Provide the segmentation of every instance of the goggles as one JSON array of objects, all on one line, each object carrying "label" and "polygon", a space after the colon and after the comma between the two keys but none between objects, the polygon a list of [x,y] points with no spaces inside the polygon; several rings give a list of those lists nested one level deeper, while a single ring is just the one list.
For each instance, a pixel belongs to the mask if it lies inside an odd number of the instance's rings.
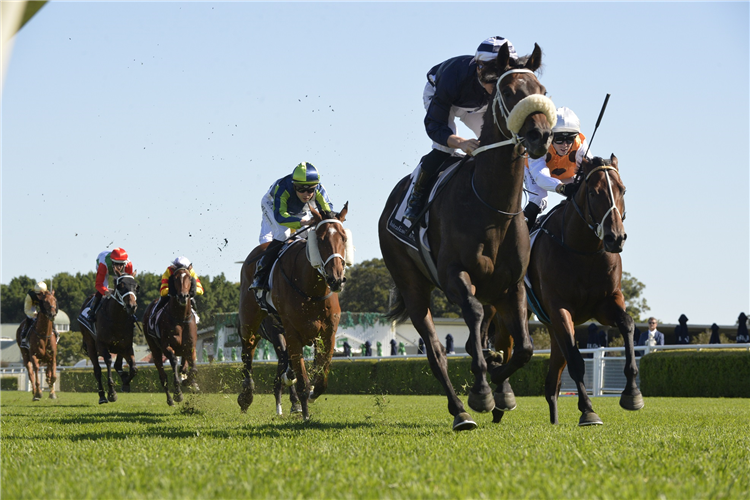
[{"label": "goggles", "polygon": [[564,134],[555,134],[552,141],[556,144],[573,144],[578,134]]},{"label": "goggles", "polygon": [[315,192],[318,186],[317,184],[313,185],[294,185],[295,192],[296,191],[300,193],[311,193]]}]

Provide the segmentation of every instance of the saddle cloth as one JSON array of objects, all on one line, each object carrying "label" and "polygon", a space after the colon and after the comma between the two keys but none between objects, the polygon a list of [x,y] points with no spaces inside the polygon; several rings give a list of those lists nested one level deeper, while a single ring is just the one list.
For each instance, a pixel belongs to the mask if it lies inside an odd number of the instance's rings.
[{"label": "saddle cloth", "polygon": [[[88,312],[89,314],[91,304],[93,300],[93,296],[84,303],[84,307],[79,315],[77,319],[79,323],[85,326],[91,333],[94,339],[96,339],[96,326],[88,321]],[[108,300],[108,298],[104,298],[101,300]]]},{"label": "saddle cloth", "polygon": [[[531,285],[528,268],[524,278],[524,283],[527,294],[527,302],[532,311],[542,323],[550,324],[551,320],[539,301]],[[533,248],[533,246],[538,235],[546,224],[551,214],[558,210],[561,205],[558,204],[547,214],[538,219],[530,234],[530,252]]]},{"label": "saddle cloth", "polygon": [[272,300],[273,278],[275,268],[283,254],[287,252],[291,247],[299,241],[306,242],[306,238],[298,237],[290,242],[284,244],[271,267],[268,277],[268,283],[267,290],[263,289],[256,291],[256,299],[261,307],[265,304],[259,299],[263,298],[271,310],[266,312],[277,314],[276,308]]},{"label": "saddle cloth", "polygon": [[[149,319],[148,326],[148,333],[152,338],[161,339],[161,333],[159,325],[160,318],[161,318],[168,305],[168,303],[163,306],[164,307],[159,308],[153,312]],[[194,309],[191,308],[191,312],[195,316],[196,322],[196,326],[199,322],[199,317]]]},{"label": "saddle cloth", "polygon": [[[427,229],[429,226],[429,212],[425,213],[424,224],[407,235],[413,223],[403,217],[408,205],[408,201],[414,188],[415,182],[421,168],[421,164],[411,173],[409,187],[403,194],[395,208],[389,217],[387,227],[389,232],[402,242],[414,249],[419,251],[418,240],[429,251],[429,243],[427,239]],[[437,178],[430,192],[427,203],[430,203],[440,189],[452,176],[460,162],[461,158],[455,158],[453,162],[447,161],[444,165],[450,165],[438,173]]]}]

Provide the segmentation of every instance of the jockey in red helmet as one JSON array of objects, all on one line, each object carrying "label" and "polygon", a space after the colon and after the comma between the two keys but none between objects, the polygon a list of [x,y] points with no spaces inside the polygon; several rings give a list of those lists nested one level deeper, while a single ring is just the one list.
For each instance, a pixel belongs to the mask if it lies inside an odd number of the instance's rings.
[{"label": "jockey in red helmet", "polygon": [[96,313],[100,305],[102,297],[109,295],[109,276],[112,275],[118,277],[122,275],[133,275],[133,264],[128,258],[127,252],[122,248],[118,247],[110,251],[106,250],[100,253],[97,258],[96,281],[96,293],[88,314],[87,319],[92,323],[94,322]]}]

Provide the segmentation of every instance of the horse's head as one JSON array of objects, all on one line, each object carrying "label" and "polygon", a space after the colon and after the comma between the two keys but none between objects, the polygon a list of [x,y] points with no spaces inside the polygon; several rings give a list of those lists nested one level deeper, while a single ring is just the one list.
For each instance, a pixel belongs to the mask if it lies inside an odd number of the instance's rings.
[{"label": "horse's head", "polygon": [[[323,275],[332,291],[337,293],[342,290],[345,282],[345,269],[347,264],[351,264],[353,257],[353,248],[350,232],[343,227],[348,208],[348,201],[338,214],[330,212],[321,214],[312,209],[314,227],[308,236],[308,257],[313,265]],[[313,255],[317,251],[318,256]],[[315,238],[311,242],[310,238]]]},{"label": "horse's head", "polygon": [[[508,137],[517,135],[519,140],[532,158],[539,158],[546,154],[552,139],[552,127],[556,122],[556,109],[553,102],[546,95],[546,90],[534,74],[542,65],[542,50],[536,43],[532,54],[516,59],[510,57],[508,45],[504,44],[500,49],[496,60],[486,63],[482,71],[482,80],[488,82],[496,82],[492,100],[493,121],[502,134]],[[502,116],[503,120],[498,119],[498,113]]]},{"label": "horse's head", "polygon": [[182,267],[175,270],[171,278],[170,294],[176,298],[180,305],[185,306],[189,302],[194,285],[194,281],[188,268]]},{"label": "horse's head", "polygon": [[113,296],[125,309],[127,313],[131,315],[135,314],[137,306],[137,294],[139,291],[139,287],[133,275],[123,274],[115,278],[115,288]]},{"label": "horse's head", "polygon": [[624,196],[626,189],[621,180],[616,156],[612,155],[608,161],[596,156],[591,160],[584,158],[581,163],[578,175],[581,184],[574,198],[574,203],[583,208],[584,219],[599,238],[603,241],[605,250],[612,253],[620,253],[627,238],[624,226],[625,211]]},{"label": "horse's head", "polygon": [[56,298],[54,295],[55,291],[46,291],[37,293],[37,297],[39,301],[39,308],[40,312],[46,316],[50,321],[53,321],[58,311]]}]

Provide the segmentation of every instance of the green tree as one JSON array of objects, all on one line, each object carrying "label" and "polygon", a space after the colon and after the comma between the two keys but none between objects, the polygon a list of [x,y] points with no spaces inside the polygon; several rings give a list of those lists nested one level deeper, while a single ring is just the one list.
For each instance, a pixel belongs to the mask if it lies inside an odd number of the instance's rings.
[{"label": "green tree", "polygon": [[23,309],[23,305],[25,297],[29,290],[33,289],[36,282],[27,276],[23,275],[12,279],[8,285],[0,285],[0,322],[5,323],[20,323],[25,317]]},{"label": "green tree", "polygon": [[78,273],[74,276],[66,272],[59,273],[53,276],[51,281],[52,289],[54,289],[59,309],[67,313],[71,321],[70,327],[72,331],[80,331],[80,326],[77,319],[84,302],[91,295],[95,292],[95,280],[96,274],[92,271],[84,274]]},{"label": "green tree", "polygon": [[200,328],[204,328],[215,324],[215,319],[214,315],[218,313],[237,312],[239,307],[240,284],[228,281],[223,273],[211,279],[209,276],[199,276],[204,290],[203,296],[196,296],[196,301],[197,311],[201,319]]},{"label": "green tree", "polygon": [[628,272],[623,272],[621,283],[621,289],[623,293],[626,305],[626,312],[637,322],[642,322],[645,320],[640,316],[651,309],[647,304],[646,298],[641,296],[646,286]]},{"label": "green tree", "polygon": [[82,334],[78,331],[68,331],[62,333],[59,340],[58,345],[57,362],[58,366],[71,366],[75,364],[79,361],[87,358],[87,356],[82,349]]}]

